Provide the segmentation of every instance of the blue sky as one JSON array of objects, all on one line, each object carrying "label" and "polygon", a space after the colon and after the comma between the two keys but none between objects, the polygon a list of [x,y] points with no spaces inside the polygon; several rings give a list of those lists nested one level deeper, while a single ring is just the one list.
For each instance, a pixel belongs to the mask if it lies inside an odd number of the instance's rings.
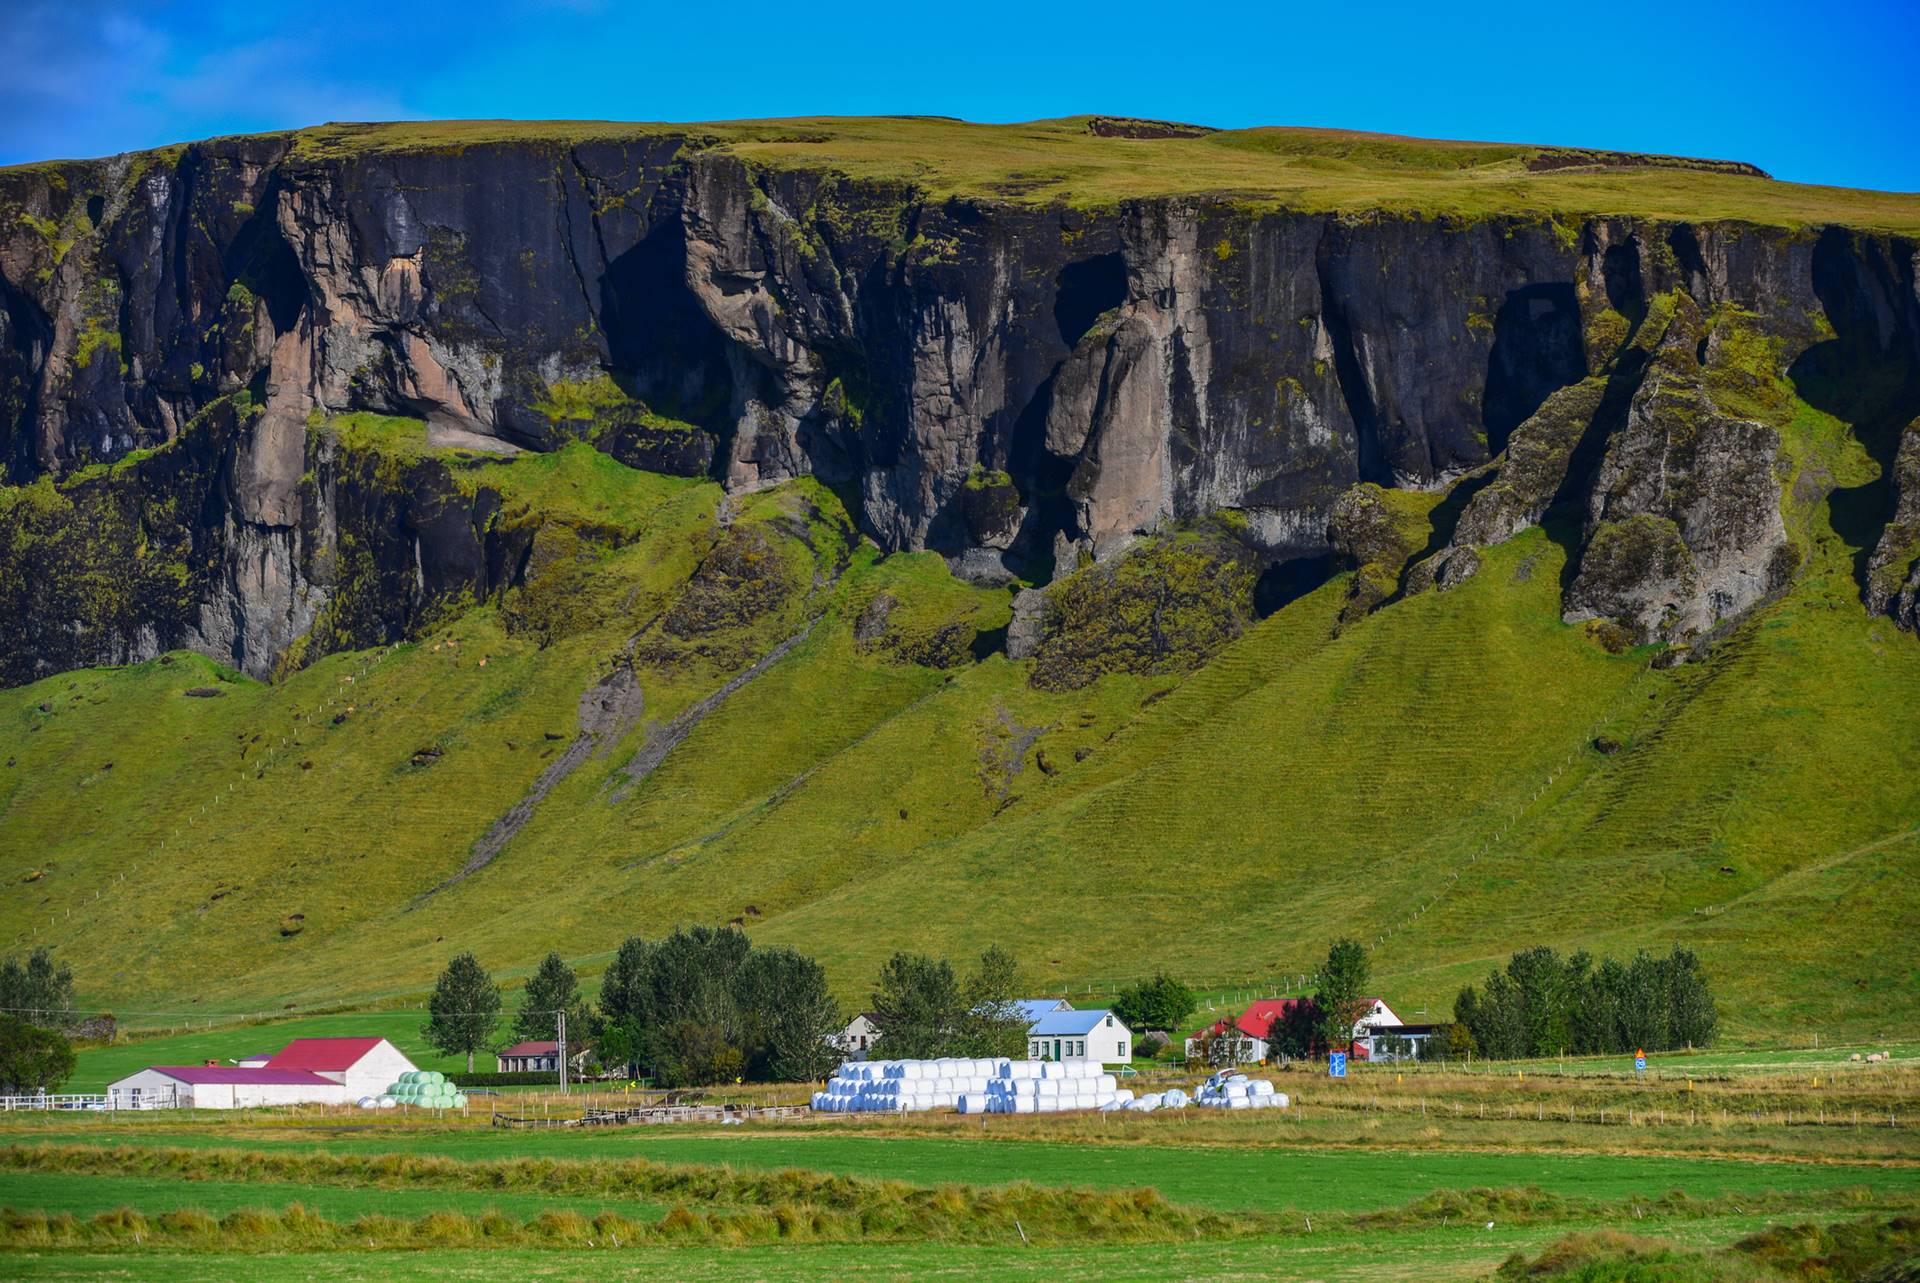
[{"label": "blue sky", "polygon": [[1920,192],[1920,1],[1834,0],[1815,6],[1761,0],[1573,5],[1547,0],[1512,8],[1400,3],[1060,5],[977,2],[942,4],[621,4],[611,0],[325,0],[309,4],[87,0],[0,0],[0,163],[112,152],[205,136],[344,120],[475,117],[689,120],[828,114],[933,113],[993,122],[1095,112],[1167,118],[1228,127],[1261,124],[1333,126],[1440,137],[1542,142],[1742,159],[1793,180]]}]

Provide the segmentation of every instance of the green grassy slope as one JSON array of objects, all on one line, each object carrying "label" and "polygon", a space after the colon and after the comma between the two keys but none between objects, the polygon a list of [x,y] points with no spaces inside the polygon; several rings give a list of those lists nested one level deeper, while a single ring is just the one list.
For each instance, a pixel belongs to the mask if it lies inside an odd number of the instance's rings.
[{"label": "green grassy slope", "polygon": [[[1622,953],[1686,942],[1707,959],[1733,1036],[1879,1035],[1920,1016],[1914,963],[1893,946],[1919,929],[1920,642],[1863,611],[1823,501],[1791,500],[1806,568],[1790,592],[1752,614],[1703,661],[1658,671],[1648,651],[1612,656],[1557,617],[1562,547],[1537,528],[1486,552],[1483,571],[1454,592],[1408,597],[1335,634],[1341,579],[1280,610],[1187,677],[1110,676],[1078,691],[1040,692],[1002,655],[938,670],[854,639],[854,622],[881,591],[901,601],[892,626],[914,633],[1004,625],[1008,595],[958,584],[932,555],[885,557],[852,538],[834,496],[807,482],[723,502],[717,487],[635,473],[583,449],[483,465],[511,502],[565,509],[623,532],[556,604],[516,590],[400,647],[331,656],[270,686],[221,673],[194,656],[63,675],[0,696],[0,949],[50,945],[74,966],[86,998],[148,1024],[418,996],[449,954],[472,947],[511,983],[551,948],[595,972],[625,934],[722,921],[820,956],[849,1003],[896,947],[969,954],[994,941],[1017,951],[1036,990],[1099,987],[1167,965],[1199,982],[1284,988],[1342,932],[1376,943],[1380,989],[1404,1015],[1438,1012],[1509,950],[1538,942]],[[581,693],[625,655],[647,701],[640,723],[562,780],[490,865],[442,890],[482,835],[568,745]],[[1834,425],[1800,406],[1789,445],[1845,483],[1872,465]],[[740,549],[768,587],[743,597],[696,572],[722,546]],[[686,735],[637,783],[623,769],[677,718]],[[791,648],[723,701],[712,695],[782,643]]]},{"label": "green grassy slope", "polygon": [[[1783,183],[1735,172],[1723,165],[1529,144],[1428,140],[1337,130],[1266,127],[1167,137],[1101,137],[1088,116],[993,126],[940,118],[842,117],[678,124],[590,121],[447,121],[325,125],[288,134],[296,160],[311,163],[377,152],[459,152],[468,147],[507,143],[542,145],[635,145],[666,140],[725,151],[773,168],[825,168],[857,179],[908,185],[933,200],[951,197],[1090,207],[1149,196],[1206,194],[1294,209],[1473,215],[1500,213],[1537,216],[1626,214],[1682,220],[1731,219],[1795,228],[1837,222],[1869,230],[1920,232],[1920,196]],[[68,161],[14,169],[59,168]]]}]

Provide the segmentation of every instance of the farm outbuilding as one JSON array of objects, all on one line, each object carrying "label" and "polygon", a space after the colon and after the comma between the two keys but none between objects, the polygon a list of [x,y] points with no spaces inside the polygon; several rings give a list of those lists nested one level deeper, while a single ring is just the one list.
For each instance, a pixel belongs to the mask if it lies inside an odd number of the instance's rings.
[{"label": "farm outbuilding", "polygon": [[182,1108],[225,1109],[314,1103],[343,1105],[354,1098],[343,1084],[308,1071],[211,1065],[203,1066],[159,1066],[146,1068],[110,1084],[107,1095],[116,1108],[178,1107]]},{"label": "farm outbuilding", "polygon": [[[559,1061],[559,1046],[556,1040],[534,1040],[520,1042],[496,1053],[497,1071],[503,1073],[538,1072],[552,1072],[557,1070]],[[571,1072],[582,1073],[592,1048],[586,1046],[575,1046],[569,1055],[568,1060]]]},{"label": "farm outbuilding", "polygon": [[148,1108],[170,1104],[178,1107],[219,1109],[302,1104],[342,1104],[382,1093],[401,1073],[415,1069],[411,1061],[385,1038],[298,1038],[260,1064],[258,1056],[241,1065],[152,1066],[109,1084],[108,1097],[118,1108]]}]

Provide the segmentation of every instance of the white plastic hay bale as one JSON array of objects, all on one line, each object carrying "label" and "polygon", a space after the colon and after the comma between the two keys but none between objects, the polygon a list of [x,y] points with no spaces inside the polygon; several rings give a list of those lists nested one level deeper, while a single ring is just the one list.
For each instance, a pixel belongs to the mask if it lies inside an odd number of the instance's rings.
[{"label": "white plastic hay bale", "polygon": [[1123,1103],[1131,1102],[1135,1097],[1135,1093],[1129,1089],[1118,1089],[1112,1094],[1116,1099]]},{"label": "white plastic hay bale", "polygon": [[1037,1112],[1037,1102],[1034,1097],[1024,1096],[1013,1099],[1013,1112],[1022,1114],[1033,1113]]},{"label": "white plastic hay bale", "polygon": [[1290,1097],[1285,1093],[1276,1091],[1266,1099],[1271,1107],[1284,1108],[1290,1108]]},{"label": "white plastic hay bale", "polygon": [[1118,1080],[1116,1076],[1111,1074],[1101,1074],[1097,1080],[1099,1090],[1110,1093],[1118,1089]]},{"label": "white plastic hay bale", "polygon": [[1269,1096],[1273,1094],[1275,1088],[1270,1080],[1252,1080],[1248,1085],[1250,1094],[1257,1096]]},{"label": "white plastic hay bale", "polygon": [[1191,1099],[1185,1091],[1174,1087],[1162,1094],[1162,1103],[1170,1107],[1183,1108],[1189,1104]]},{"label": "white plastic hay bale", "polygon": [[373,1096],[361,1096],[356,1103],[358,1107],[364,1109],[372,1109],[378,1107],[378,1098]]},{"label": "white plastic hay bale", "polygon": [[396,1107],[398,1103],[397,1099],[393,1095],[383,1095],[378,1099],[378,1104],[381,1109],[391,1109]]},{"label": "white plastic hay bale", "polygon": [[1247,1096],[1242,1095],[1230,1097],[1226,1102],[1227,1107],[1231,1109],[1245,1109],[1250,1107],[1251,1101]]}]

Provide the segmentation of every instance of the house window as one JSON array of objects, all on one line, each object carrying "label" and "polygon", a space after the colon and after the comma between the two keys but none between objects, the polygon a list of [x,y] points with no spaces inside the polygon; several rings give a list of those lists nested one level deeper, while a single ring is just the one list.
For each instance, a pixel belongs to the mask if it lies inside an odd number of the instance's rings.
[{"label": "house window", "polygon": [[1105,1019],[1106,1026],[1110,1028],[1114,1026],[1114,1019],[1112,1015],[1108,1014]]},{"label": "house window", "polygon": [[1117,1049],[1118,1059],[1123,1060],[1129,1059],[1128,1048],[1125,1040],[1120,1040],[1117,1045]]}]

